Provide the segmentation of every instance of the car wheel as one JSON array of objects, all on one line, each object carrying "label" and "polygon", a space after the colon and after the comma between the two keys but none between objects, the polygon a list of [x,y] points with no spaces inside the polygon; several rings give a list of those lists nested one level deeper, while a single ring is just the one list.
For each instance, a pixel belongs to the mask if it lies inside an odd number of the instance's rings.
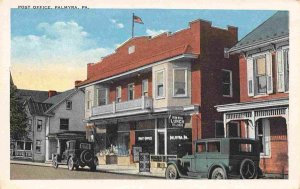
[{"label": "car wheel", "polygon": [[80,160],[82,163],[89,164],[93,162],[93,157],[94,157],[92,152],[89,150],[85,150],[81,153],[80,158]]},{"label": "car wheel", "polygon": [[68,170],[73,171],[75,166],[74,165],[74,161],[72,157],[70,157],[68,161]]},{"label": "car wheel", "polygon": [[58,168],[58,164],[57,159],[55,156],[52,161],[52,165],[56,170]]},{"label": "car wheel", "polygon": [[96,172],[96,165],[92,165],[91,167],[90,165],[90,171],[94,172],[95,170]]},{"label": "car wheel", "polygon": [[257,172],[258,172],[256,168],[255,163],[250,159],[244,159],[241,164],[240,169],[240,174],[243,179],[253,179],[257,178]]},{"label": "car wheel", "polygon": [[166,174],[165,172],[166,179],[178,179],[178,173],[176,167],[173,165],[169,165],[166,170]]},{"label": "car wheel", "polygon": [[225,172],[222,168],[218,167],[214,169],[211,175],[211,179],[226,179],[227,177]]}]

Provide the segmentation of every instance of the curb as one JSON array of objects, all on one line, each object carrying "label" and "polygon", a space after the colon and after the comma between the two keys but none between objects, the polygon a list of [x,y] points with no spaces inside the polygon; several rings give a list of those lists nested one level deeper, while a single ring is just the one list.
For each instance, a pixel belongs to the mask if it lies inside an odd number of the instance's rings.
[{"label": "curb", "polygon": [[[164,178],[163,176],[155,175],[149,175],[136,173],[122,172],[118,172],[102,169],[98,166],[97,169],[97,171],[104,173],[108,173],[122,175],[133,175],[141,177],[151,177],[160,179]],[[52,165],[51,164],[43,163],[38,163],[40,164],[35,163],[27,162],[29,163],[22,161],[11,161],[10,164],[28,165],[34,166],[47,167],[52,167]],[[63,169],[67,169],[67,166],[65,165],[61,165],[57,168]]]}]

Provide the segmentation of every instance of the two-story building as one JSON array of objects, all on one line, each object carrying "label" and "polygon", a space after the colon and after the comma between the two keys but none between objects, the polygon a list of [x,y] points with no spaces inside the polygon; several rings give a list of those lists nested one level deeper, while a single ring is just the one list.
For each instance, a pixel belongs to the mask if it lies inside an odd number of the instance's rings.
[{"label": "two-story building", "polygon": [[[114,53],[102,58],[98,63],[91,63],[87,65],[87,79],[76,86],[85,92],[85,120],[87,128],[88,137],[99,144],[100,163],[109,163],[128,164],[133,162],[134,148],[139,147],[145,152],[150,153],[152,159],[168,156],[176,156],[184,152],[192,151],[191,141],[202,138],[223,136],[222,114],[217,112],[213,106],[220,104],[239,102],[239,92],[238,57],[228,56],[223,50],[233,46],[237,41],[238,28],[230,26],[225,29],[214,27],[210,21],[196,20],[189,23],[189,28],[173,33],[163,33],[155,37],[145,36],[131,38],[116,49]],[[232,126],[232,135],[237,135],[237,127]]]},{"label": "two-story building", "polygon": [[255,138],[260,140],[261,148],[261,160],[260,165],[264,173],[285,176],[288,174],[288,133],[289,85],[289,15],[287,11],[279,11],[243,38],[228,51],[232,54],[239,55],[240,79],[240,103],[235,103],[216,106],[218,112],[221,112],[225,115],[223,120],[225,133],[230,129],[230,123],[236,123],[240,124],[239,129],[240,136],[248,138]]}]

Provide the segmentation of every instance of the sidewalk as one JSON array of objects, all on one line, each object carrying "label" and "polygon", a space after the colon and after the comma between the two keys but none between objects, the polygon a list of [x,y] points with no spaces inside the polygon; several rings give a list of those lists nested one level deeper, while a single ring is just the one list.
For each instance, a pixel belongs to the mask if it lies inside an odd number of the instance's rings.
[{"label": "sidewalk", "polygon": [[[152,168],[150,173],[148,172],[139,172],[138,165],[136,164],[132,164],[134,165],[127,166],[121,165],[123,166],[117,165],[98,165],[97,167],[97,171],[106,172],[108,173],[123,174],[135,175],[144,176],[154,177],[163,178],[165,177],[165,170],[161,168]],[[27,161],[17,160],[11,160],[10,163],[13,164],[31,165],[35,166],[39,166],[52,167],[52,166],[51,162],[43,163]],[[67,165],[59,165],[59,168],[63,168],[67,169]]]}]

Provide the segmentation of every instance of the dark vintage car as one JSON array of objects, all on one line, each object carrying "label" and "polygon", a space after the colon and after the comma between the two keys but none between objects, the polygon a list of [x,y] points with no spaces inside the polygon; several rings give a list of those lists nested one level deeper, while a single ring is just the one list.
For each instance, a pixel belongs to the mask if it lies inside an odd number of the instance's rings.
[{"label": "dark vintage car", "polygon": [[186,155],[181,158],[172,159],[168,161],[165,175],[167,179],[176,179],[180,177],[187,178],[197,178],[220,179],[236,178],[249,179],[254,179],[260,177],[262,174],[260,167],[259,169],[260,153],[259,143],[257,140],[236,138],[216,138],[212,139],[205,139],[194,141],[194,155]]},{"label": "dark vintage car", "polygon": [[58,166],[63,164],[68,165],[68,169],[71,171],[75,169],[78,170],[79,166],[83,168],[83,167],[87,166],[89,167],[91,171],[95,171],[98,163],[98,160],[95,154],[94,149],[94,144],[90,142],[84,141],[75,140],[71,140],[66,142],[66,149],[63,153],[59,154],[53,154],[52,164],[56,169]]}]

